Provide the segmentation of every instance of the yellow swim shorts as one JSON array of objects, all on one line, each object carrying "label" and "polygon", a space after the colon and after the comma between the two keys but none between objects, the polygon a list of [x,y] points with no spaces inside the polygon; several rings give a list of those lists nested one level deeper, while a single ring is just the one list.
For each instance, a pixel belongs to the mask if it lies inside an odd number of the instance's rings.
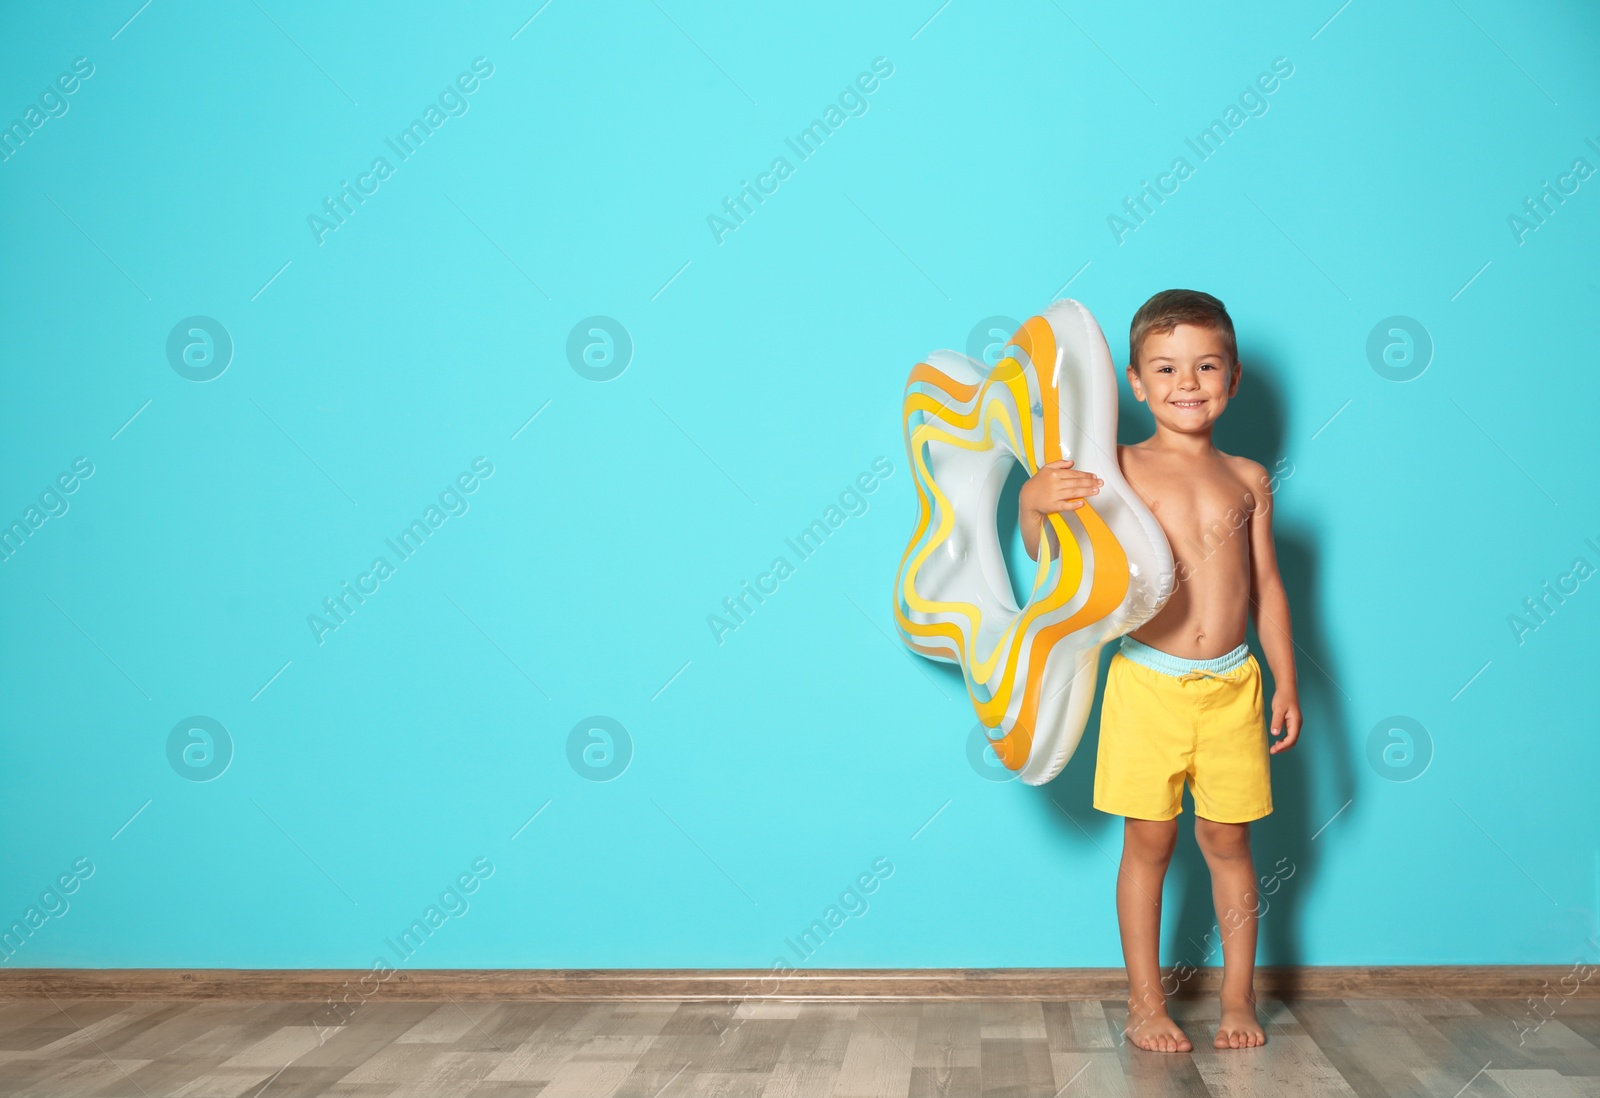
[{"label": "yellow swim shorts", "polygon": [[1244,823],[1272,813],[1268,741],[1259,664],[1245,643],[1221,658],[1188,661],[1125,636],[1108,669],[1102,709],[1093,798],[1094,808],[1111,814],[1150,820],[1171,820],[1182,812],[1182,791],[1187,777],[1198,816],[1219,822]]}]

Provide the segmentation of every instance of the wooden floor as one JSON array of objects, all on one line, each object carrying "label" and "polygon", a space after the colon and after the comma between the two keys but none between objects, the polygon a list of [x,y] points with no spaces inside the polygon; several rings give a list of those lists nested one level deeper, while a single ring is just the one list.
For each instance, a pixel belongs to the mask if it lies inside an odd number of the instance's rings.
[{"label": "wooden floor", "polygon": [[1428,999],[1264,1001],[1261,1013],[1270,1040],[1260,1049],[1220,1052],[1209,1047],[1217,1016],[1216,1000],[1177,1001],[1172,1010],[1196,1046],[1194,1054],[1148,1054],[1121,1041],[1124,1006],[1116,1001],[1004,1002],[523,1002],[366,1002],[335,1027],[324,1003],[134,1002],[59,999],[0,1003],[0,1095],[174,1097],[178,1096],[441,1095],[619,1098],[906,1096],[925,1098],[1155,1098],[1166,1095],[1283,1098],[1317,1095],[1561,1098],[1600,1098],[1600,1002],[1573,998],[1535,1029],[1525,1001]]}]

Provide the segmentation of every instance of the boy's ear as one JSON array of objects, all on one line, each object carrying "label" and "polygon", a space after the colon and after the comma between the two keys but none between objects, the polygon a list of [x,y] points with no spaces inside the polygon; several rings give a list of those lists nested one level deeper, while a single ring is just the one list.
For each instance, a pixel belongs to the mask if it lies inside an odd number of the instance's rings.
[{"label": "boy's ear", "polygon": [[1130,365],[1126,369],[1127,376],[1136,398],[1141,402],[1145,402],[1146,398],[1142,390],[1142,385],[1136,366]]}]

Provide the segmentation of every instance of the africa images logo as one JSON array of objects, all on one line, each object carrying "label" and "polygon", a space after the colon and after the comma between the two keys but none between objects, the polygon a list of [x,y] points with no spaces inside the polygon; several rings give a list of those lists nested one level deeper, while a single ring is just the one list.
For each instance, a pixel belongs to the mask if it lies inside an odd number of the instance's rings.
[{"label": "africa images logo", "polygon": [[[437,94],[436,103],[429,103],[418,117],[392,137],[385,137],[384,142],[402,164],[422,149],[424,142],[443,127],[449,119],[463,117],[470,109],[469,96],[494,74],[495,66],[488,58],[480,56],[472,61],[471,72],[460,72],[452,85],[448,84]],[[374,157],[369,171],[357,175],[355,183],[345,180],[334,194],[325,197],[321,212],[307,215],[307,225],[319,245],[325,244],[327,236],[343,227],[358,208],[397,172],[397,167],[386,155]]]},{"label": "africa images logo", "polygon": [[[795,136],[785,138],[785,144],[802,164],[819,151],[825,141],[839,130],[849,118],[864,116],[870,109],[869,96],[894,74],[895,66],[887,57],[879,56],[872,61],[872,72],[861,71],[853,84],[847,84],[837,97],[837,103],[829,103],[821,114]],[[768,171],[758,174],[754,186],[747,180],[741,180],[741,188],[732,196],[725,196],[721,212],[707,215],[707,225],[719,245],[725,243],[727,236],[743,226],[749,217],[794,174],[796,168],[787,155],[779,155],[773,159]]]}]

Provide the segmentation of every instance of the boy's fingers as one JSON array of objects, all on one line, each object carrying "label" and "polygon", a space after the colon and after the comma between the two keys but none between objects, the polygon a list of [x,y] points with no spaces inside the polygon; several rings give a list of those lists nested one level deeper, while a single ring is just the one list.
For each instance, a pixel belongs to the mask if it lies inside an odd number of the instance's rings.
[{"label": "boy's fingers", "polygon": [[1050,480],[1050,490],[1060,496],[1087,495],[1091,488],[1103,488],[1105,481],[1089,475],[1080,474],[1073,477],[1056,477]]},{"label": "boy's fingers", "polygon": [[1092,489],[1103,487],[1104,482],[1099,478],[1087,473],[1073,473],[1056,477],[1053,484],[1056,490],[1062,492],[1074,492],[1080,495],[1086,494]]}]

